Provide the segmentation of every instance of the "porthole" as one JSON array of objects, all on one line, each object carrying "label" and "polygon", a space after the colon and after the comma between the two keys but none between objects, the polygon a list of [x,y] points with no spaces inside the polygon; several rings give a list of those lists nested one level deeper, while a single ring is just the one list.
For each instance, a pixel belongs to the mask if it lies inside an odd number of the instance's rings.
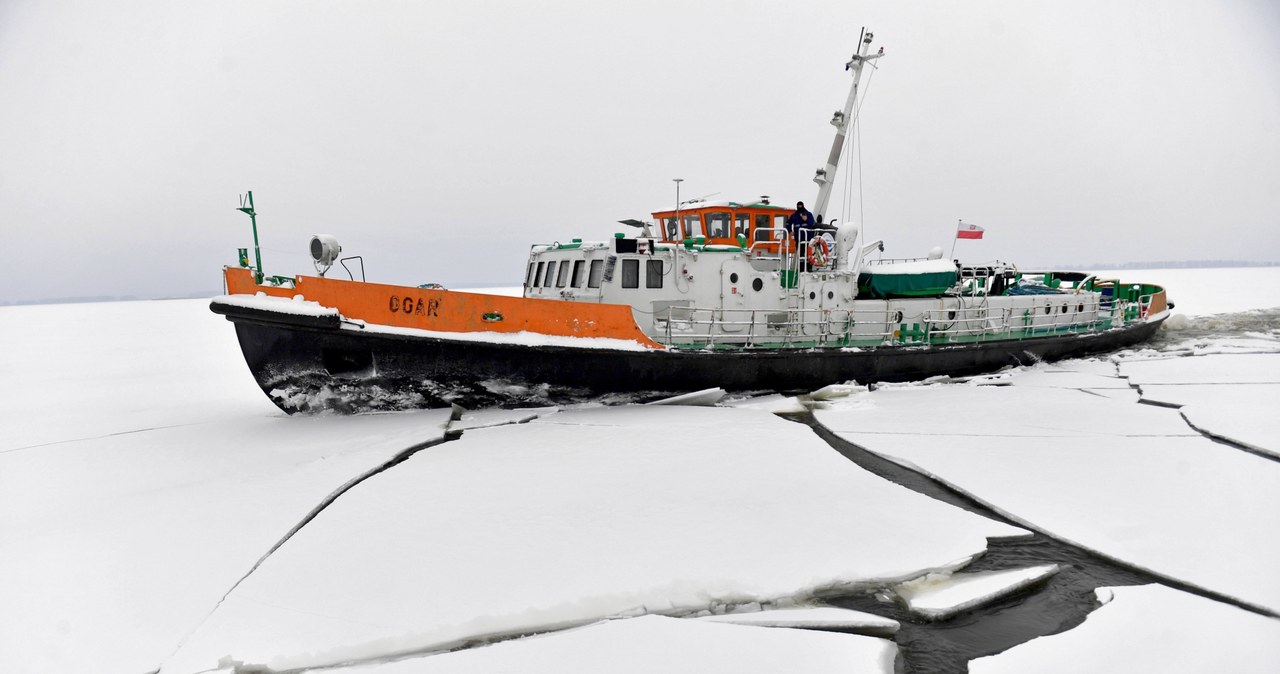
[{"label": "porthole", "polygon": [[753,290],[758,292],[763,289],[763,280],[760,278],[755,278],[752,282],[752,286]]},{"label": "porthole", "polygon": [[738,274],[735,272],[736,273],[731,273],[729,279],[731,283],[737,283],[739,278]]},{"label": "porthole", "polygon": [[1078,313],[1083,313],[1084,311],[1084,306],[1082,303],[1078,305],[1077,310]]},{"label": "porthole", "polygon": [[1047,304],[1044,308],[1044,313],[1047,315],[1051,313],[1052,309],[1052,307],[1048,305]]},{"label": "porthole", "polygon": [[1060,313],[1064,313],[1064,315],[1067,311],[1067,307],[1065,304],[1060,307]]},{"label": "porthole", "polygon": [[833,299],[834,297],[834,292],[832,291],[828,291],[828,299]]},{"label": "porthole", "polygon": [[956,316],[956,312],[953,310],[949,311],[948,312],[948,320],[951,321],[955,320]]},{"label": "porthole", "polygon": [[896,311],[893,317],[892,323],[901,323],[904,316],[902,311]]},{"label": "porthole", "polygon": [[809,294],[809,299],[812,300],[816,299],[816,293],[811,291]]}]

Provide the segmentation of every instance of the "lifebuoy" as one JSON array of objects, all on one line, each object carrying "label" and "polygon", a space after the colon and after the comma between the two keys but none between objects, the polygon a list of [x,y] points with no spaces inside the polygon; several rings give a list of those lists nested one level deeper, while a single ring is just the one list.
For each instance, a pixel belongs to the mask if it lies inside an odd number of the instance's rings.
[{"label": "lifebuoy", "polygon": [[808,245],[807,258],[811,266],[816,267],[825,267],[830,259],[830,246],[825,237],[818,236],[810,240]]}]

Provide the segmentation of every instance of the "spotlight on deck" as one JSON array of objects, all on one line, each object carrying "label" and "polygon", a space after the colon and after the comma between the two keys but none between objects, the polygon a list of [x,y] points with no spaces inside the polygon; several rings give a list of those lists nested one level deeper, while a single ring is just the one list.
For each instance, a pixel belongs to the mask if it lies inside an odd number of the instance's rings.
[{"label": "spotlight on deck", "polygon": [[334,236],[323,234],[313,235],[310,244],[310,253],[316,269],[320,276],[324,275],[341,254],[342,248]]}]

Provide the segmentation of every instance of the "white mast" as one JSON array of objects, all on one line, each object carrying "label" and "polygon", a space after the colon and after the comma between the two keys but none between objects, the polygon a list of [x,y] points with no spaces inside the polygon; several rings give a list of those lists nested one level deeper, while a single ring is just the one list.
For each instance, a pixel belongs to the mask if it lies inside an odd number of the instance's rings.
[{"label": "white mast", "polygon": [[838,129],[825,167],[817,170],[814,180],[819,186],[818,195],[812,211],[816,217],[824,218],[834,180],[856,100],[858,88],[864,64],[883,56],[883,46],[876,55],[866,56],[874,35],[863,28],[861,41],[858,50],[846,64],[846,70],[852,70],[853,84],[842,112],[837,111],[830,123]]}]

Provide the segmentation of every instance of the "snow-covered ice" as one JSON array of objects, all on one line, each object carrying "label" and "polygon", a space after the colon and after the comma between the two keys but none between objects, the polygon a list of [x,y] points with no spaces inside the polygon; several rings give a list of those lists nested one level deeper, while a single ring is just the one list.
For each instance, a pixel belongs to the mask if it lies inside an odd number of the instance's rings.
[{"label": "snow-covered ice", "polygon": [[1141,386],[1163,384],[1280,384],[1280,354],[1211,354],[1199,356],[1125,361],[1120,366],[1120,374],[1133,383]]},{"label": "snow-covered ice", "polygon": [[1058,572],[1059,567],[1054,564],[1017,569],[947,574],[930,574],[895,586],[892,591],[906,603],[910,611],[932,620],[940,620],[1002,598],[1041,581]]},{"label": "snow-covered ice", "polygon": [[330,496],[408,448],[443,436],[448,409],[407,414],[354,417],[247,418],[236,425],[198,424],[133,432],[0,454],[0,666],[0,672],[141,672],[155,670],[240,578]]},{"label": "snow-covered ice", "polygon": [[1272,571],[1280,562],[1280,463],[1205,438],[1187,425],[1176,410],[1146,405],[1120,403],[1071,390],[1039,389],[1033,393],[1016,385],[1005,387],[946,385],[890,388],[862,394],[815,413],[818,421],[850,442],[939,479],[1018,522],[1105,555],[1273,611],[1280,611],[1280,578]]},{"label": "snow-covered ice", "polygon": [[987,537],[1024,535],[1022,530],[982,518],[890,483],[846,461],[805,427],[761,411],[720,408],[627,406],[563,411],[522,425],[467,431],[461,439],[425,451],[353,488],[283,546],[237,588],[162,671],[186,672],[212,666],[222,657],[280,668],[319,666],[387,654],[444,649],[470,640],[580,624],[612,615],[643,613],[688,614],[715,605],[805,598],[838,588],[888,584],[954,565],[984,551]]},{"label": "snow-covered ice", "polygon": [[698,620],[736,624],[783,628],[854,632],[886,636],[892,636],[901,625],[895,620],[859,611],[828,606],[801,606],[794,607],[698,616]]},{"label": "snow-covered ice", "polygon": [[271,416],[279,413],[249,376],[231,323],[209,311],[207,299],[166,301],[0,307],[0,319],[5,327],[4,348],[0,348],[0,370],[5,380],[0,392],[0,452],[144,429],[210,422],[234,423],[248,416]]},{"label": "snow-covered ice", "polygon": [[1084,624],[1059,634],[1038,638],[998,654],[973,660],[969,664],[970,674],[1046,674],[1090,672],[1146,672],[1179,673],[1229,672],[1233,674],[1272,674],[1280,667],[1280,620],[1260,616],[1245,610],[1159,585],[1099,588],[1098,593],[1106,603],[1088,616]]},{"label": "snow-covered ice", "polygon": [[892,674],[897,650],[893,642],[869,636],[712,623],[650,615],[631,619],[610,620],[571,630],[501,642],[485,647],[385,663],[317,670],[305,674],[489,674],[495,672],[520,672],[526,674],[580,672],[699,674],[773,674],[777,672],[804,672],[808,674]]}]

